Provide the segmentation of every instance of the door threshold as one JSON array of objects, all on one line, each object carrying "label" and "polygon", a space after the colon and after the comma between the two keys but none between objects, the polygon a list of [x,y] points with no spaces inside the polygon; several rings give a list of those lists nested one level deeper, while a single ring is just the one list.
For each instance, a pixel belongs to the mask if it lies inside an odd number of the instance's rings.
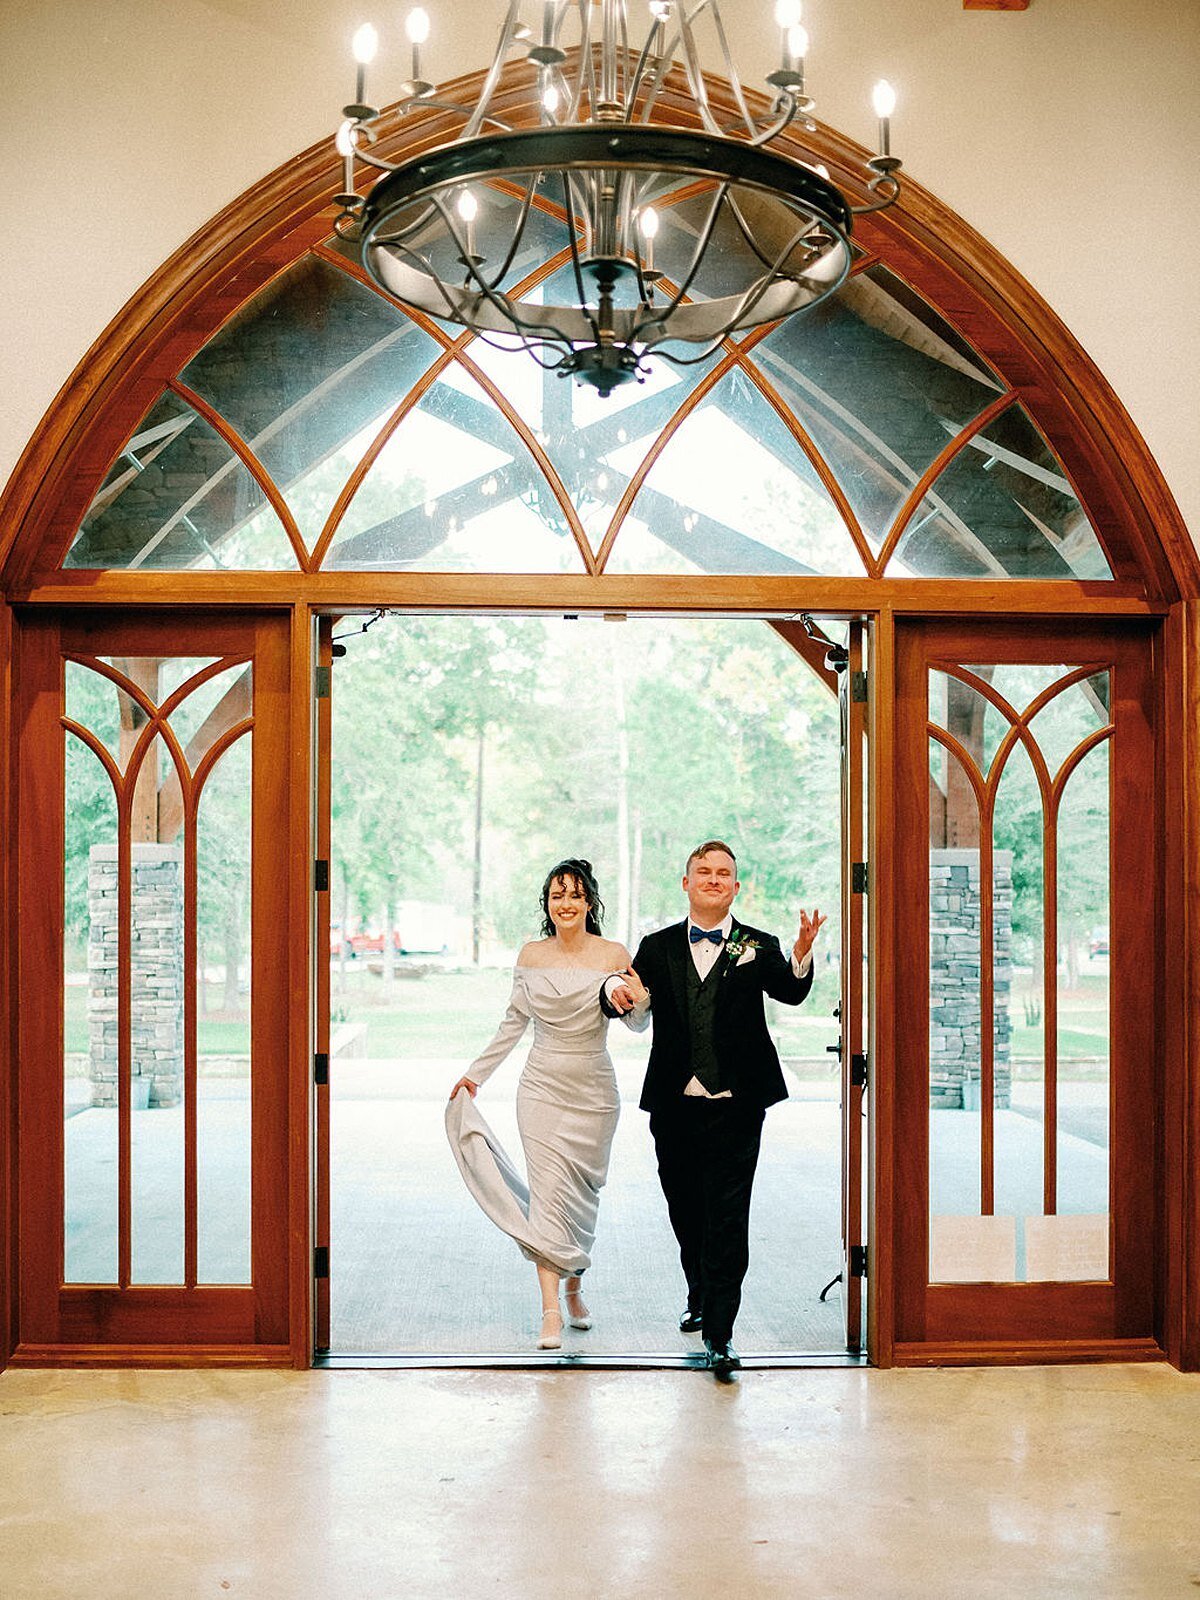
[{"label": "door threshold", "polygon": [[[566,1354],[559,1352],[521,1352],[490,1354],[438,1354],[326,1353],[315,1355],[312,1368],[320,1370],[419,1370],[423,1369],[540,1370],[550,1369],[635,1370],[707,1369],[707,1356],[699,1353],[615,1353],[607,1355]],[[740,1355],[742,1370],[761,1370],[781,1368],[852,1368],[868,1366],[867,1356],[847,1351],[833,1352],[794,1352]]]}]

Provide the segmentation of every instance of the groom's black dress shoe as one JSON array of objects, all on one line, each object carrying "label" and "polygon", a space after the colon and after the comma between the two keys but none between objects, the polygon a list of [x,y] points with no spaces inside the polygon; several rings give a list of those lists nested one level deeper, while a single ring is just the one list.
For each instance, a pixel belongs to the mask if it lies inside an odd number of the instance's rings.
[{"label": "groom's black dress shoe", "polygon": [[741,1366],[740,1358],[731,1344],[718,1344],[706,1339],[705,1346],[708,1353],[710,1370],[719,1381],[730,1381],[732,1373]]},{"label": "groom's black dress shoe", "polygon": [[699,1332],[702,1326],[702,1317],[700,1312],[688,1308],[681,1315],[679,1321],[679,1328],[682,1333],[692,1333]]}]

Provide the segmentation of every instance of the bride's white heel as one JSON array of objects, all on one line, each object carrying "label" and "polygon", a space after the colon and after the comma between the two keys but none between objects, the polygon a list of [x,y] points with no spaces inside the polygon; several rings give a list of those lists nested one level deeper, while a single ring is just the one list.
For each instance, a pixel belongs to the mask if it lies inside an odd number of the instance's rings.
[{"label": "bride's white heel", "polygon": [[590,1330],[593,1326],[593,1318],[585,1303],[579,1290],[566,1292],[566,1302],[569,1324],[571,1328],[583,1331]]},{"label": "bride's white heel", "polygon": [[563,1318],[561,1311],[556,1308],[550,1308],[543,1311],[540,1336],[535,1347],[540,1350],[553,1350],[560,1349],[562,1344]]}]

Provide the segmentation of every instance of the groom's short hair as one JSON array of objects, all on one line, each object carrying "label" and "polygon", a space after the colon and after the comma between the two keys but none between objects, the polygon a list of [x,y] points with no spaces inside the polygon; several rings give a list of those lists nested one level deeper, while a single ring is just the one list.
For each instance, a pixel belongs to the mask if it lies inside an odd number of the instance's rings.
[{"label": "groom's short hair", "polygon": [[733,862],[736,870],[736,856],[732,848],[722,840],[712,839],[702,843],[692,850],[687,859],[685,875],[690,877],[693,863],[711,851],[720,851],[729,856]]}]

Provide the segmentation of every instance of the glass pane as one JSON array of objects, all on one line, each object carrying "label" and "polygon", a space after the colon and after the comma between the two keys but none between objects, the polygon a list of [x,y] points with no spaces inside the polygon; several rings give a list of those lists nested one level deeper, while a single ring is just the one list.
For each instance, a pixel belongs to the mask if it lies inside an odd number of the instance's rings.
[{"label": "glass pane", "polygon": [[930,883],[930,1137],[931,1277],[949,1281],[971,1271],[980,1240],[961,1231],[979,1215],[981,1186],[979,1000],[980,930],[979,849],[948,845],[946,840],[959,836],[978,839],[979,819],[974,795],[957,758],[930,739],[931,767],[945,775],[945,791],[931,794]]},{"label": "glass pane", "polygon": [[251,1281],[251,1178],[250,887],[252,734],[246,733],[219,757],[201,792],[197,827],[198,1079],[197,1083],[198,1281],[246,1284]]},{"label": "glass pane", "polygon": [[1004,385],[962,338],[907,285],[878,265],[850,279],[832,300],[785,323],[761,344],[752,356],[784,398],[832,468],[876,553],[909,492],[946,443],[1004,390]]},{"label": "glass pane", "polygon": [[[111,782],[99,759],[74,735],[65,735],[64,1012],[64,1276],[67,1283],[117,1282],[118,1272],[117,989],[117,810]],[[76,708],[82,696],[77,682]],[[85,671],[74,669],[78,681]]]},{"label": "glass pane", "polygon": [[1014,405],[968,442],[949,463],[914,514],[889,565],[889,574],[919,576],[1108,579],[1112,577],[1098,540],[1057,459],[1021,407]]},{"label": "glass pane", "polygon": [[579,571],[583,562],[564,516],[552,524],[529,508],[550,502],[546,482],[532,454],[481,386],[463,368],[453,365],[442,374],[395,430],[349,505],[331,545],[324,566],[422,570]]},{"label": "glass pane", "polygon": [[[1110,922],[1110,743],[1106,740],[1091,750],[1067,780],[1060,805],[1058,823],[1058,915],[1061,958],[1058,975],[1058,1140],[1057,1207],[1059,1214],[1106,1219],[1109,1208],[1110,1006],[1109,926]],[[1071,1255],[1057,1261],[1054,1276],[1108,1278],[1107,1226],[1097,1222],[1086,1237],[1086,1252],[1077,1239]]]},{"label": "glass pane", "polygon": [[[964,964],[976,958],[977,940],[972,914],[955,926],[978,878],[978,852],[937,850],[980,825],[973,797],[954,799],[955,760],[931,752],[931,811],[935,864],[931,892],[933,967],[931,1158],[931,1276],[941,1281],[1102,1279],[1108,1276],[1109,1227],[1108,1128],[1110,1090],[1108,996],[1109,870],[1109,744],[1091,749],[1067,780],[1056,817],[1048,809],[1023,742],[1012,746],[998,780],[993,826],[994,1070],[994,1216],[982,1216],[982,1192],[964,1211],[962,1171],[979,1178],[978,1153],[954,1144],[945,1103],[951,1073],[937,1070],[957,1050],[941,1037],[947,1021],[971,1010],[954,976],[978,997],[978,968],[949,966],[955,948]],[[1108,724],[1109,673],[1101,672],[1066,688],[1044,706],[1031,723],[1052,778],[1093,730]],[[948,673],[930,673],[931,707],[976,759],[992,764],[1006,720]],[[1061,665],[1005,664],[968,669],[992,681],[1019,712],[1074,669]],[[1056,903],[1046,905],[1048,860],[1056,868]],[[1047,1104],[1057,1107],[1047,1149]],[[961,1103],[972,1099],[968,1066]]]},{"label": "glass pane", "polygon": [[[620,387],[607,397],[540,367],[523,350],[503,350],[476,339],[466,352],[495,382],[520,415],[531,426],[563,484],[583,526],[593,552],[598,550],[629,481],[663,428],[705,374],[707,363],[681,369],[661,361],[648,363],[643,380]],[[561,507],[545,485],[532,496],[531,507],[557,535],[566,531],[566,521]],[[550,282],[548,293],[556,292],[563,273]],[[540,290],[528,298],[541,299]]]},{"label": "glass pane", "polygon": [[[183,976],[184,848],[182,842],[141,842],[135,837],[131,845],[133,942],[131,947],[132,1109],[131,1174],[132,1281],[136,1283],[182,1282],[184,1274],[183,1099],[184,1035]],[[143,765],[146,770],[162,772],[165,746],[157,735]]]},{"label": "glass pane", "polygon": [[[1085,680],[1068,688],[1049,701],[1032,720],[1031,728],[1045,757],[1052,777],[1056,775],[1064,763],[1084,740],[1108,723],[1108,709],[1101,696],[1095,680]],[[1063,675],[1067,669],[1061,667],[1058,674]],[[1105,682],[1107,673],[1099,676]]]},{"label": "glass pane", "polygon": [[[1028,1010],[1014,1007],[1015,970],[1018,959],[1027,997],[1033,971],[1041,973],[1044,911],[1043,848],[1043,806],[1032,763],[1024,745],[1018,742],[1008,756],[997,790],[993,834],[994,1133],[995,1213],[1019,1219],[1042,1210],[1044,1161],[1042,1132],[1045,1082],[1044,1038],[1040,999]],[[1024,1279],[1024,1234],[1016,1228],[1015,1279]]]},{"label": "glass pane", "polygon": [[263,289],[205,347],[182,373],[183,381],[210,403],[243,438],[280,488],[310,549],[315,543],[339,492],[386,418],[439,353],[439,346],[394,304],[320,258],[306,257]]},{"label": "glass pane", "polygon": [[[189,767],[193,770],[213,743],[230,727],[250,714],[251,708],[252,667],[247,663],[238,663],[216,674],[193,689],[175,708],[171,715],[170,724],[184,750]],[[164,685],[164,700],[168,692]]]},{"label": "glass pane", "polygon": [[144,569],[287,568],[296,564],[283,528],[256,481],[222,438],[174,393],[166,393],[151,409],[121,454],[126,467],[94,500],[64,561],[66,567]]},{"label": "glass pane", "polygon": [[[664,552],[668,571],[679,556],[704,573],[862,574],[862,563],[844,522],[810,462],[777,413],[743,372],[735,370],[720,382],[680,426],[653,465],[633,507]],[[633,551],[618,535],[609,571],[664,571],[657,560],[633,567]],[[622,471],[632,472],[645,454],[641,446],[618,449],[612,460]]]}]

